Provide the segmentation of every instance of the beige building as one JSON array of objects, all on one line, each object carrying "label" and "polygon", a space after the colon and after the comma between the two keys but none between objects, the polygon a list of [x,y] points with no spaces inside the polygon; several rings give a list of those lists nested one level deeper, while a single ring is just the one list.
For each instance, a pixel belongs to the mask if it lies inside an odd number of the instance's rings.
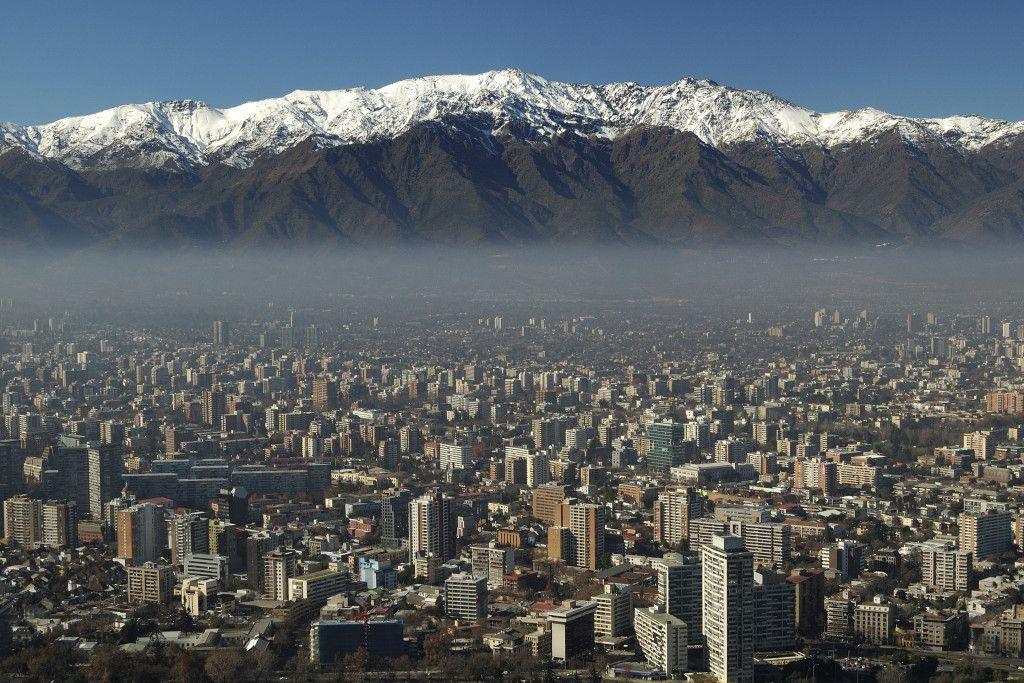
[{"label": "beige building", "polygon": [[667,613],[659,606],[644,609],[636,608],[634,618],[637,644],[649,664],[660,672],[671,675],[681,673],[687,670],[688,656],[688,630],[685,622]]},{"label": "beige building", "polygon": [[630,631],[632,626],[633,606],[632,592],[628,586],[620,584],[605,584],[603,592],[592,598],[597,604],[594,623],[596,636],[617,637],[627,635]]},{"label": "beige building", "polygon": [[703,631],[705,636],[707,657],[711,674],[724,683],[752,683],[754,677],[753,656],[757,634],[754,618],[753,575],[753,557],[744,547],[741,537],[727,535],[715,535],[710,543],[702,548],[702,579]]},{"label": "beige building", "polygon": [[172,598],[173,590],[176,581],[173,566],[147,562],[141,565],[127,567],[128,577],[128,602],[143,603],[169,604]]},{"label": "beige building", "polygon": [[965,551],[952,548],[945,544],[927,544],[922,549],[921,569],[922,583],[946,591],[969,591],[972,565],[972,555],[969,551]]}]

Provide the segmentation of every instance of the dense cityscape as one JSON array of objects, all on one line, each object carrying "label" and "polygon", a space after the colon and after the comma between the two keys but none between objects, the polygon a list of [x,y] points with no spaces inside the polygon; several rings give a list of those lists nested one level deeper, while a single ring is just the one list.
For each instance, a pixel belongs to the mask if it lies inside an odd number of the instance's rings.
[{"label": "dense cityscape", "polygon": [[980,310],[873,308],[787,304],[744,311],[667,301],[541,304],[492,302],[428,308],[381,305],[378,315],[270,303],[239,315],[141,327],[7,297],[0,300],[3,341],[0,464],[4,541],[0,562],[1,665],[6,676],[28,680],[628,680],[1011,680],[1024,661],[1022,464],[1024,324],[1005,301]]}]

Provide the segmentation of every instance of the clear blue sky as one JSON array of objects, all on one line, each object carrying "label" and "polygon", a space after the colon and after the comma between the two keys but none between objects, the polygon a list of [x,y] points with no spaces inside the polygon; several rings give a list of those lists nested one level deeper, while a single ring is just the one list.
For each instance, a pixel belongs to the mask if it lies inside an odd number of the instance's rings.
[{"label": "clear blue sky", "polygon": [[378,86],[401,78],[436,73],[473,73],[512,65],[553,79],[586,82],[629,80],[650,84],[671,82],[689,74],[736,86],[764,89],[818,110],[870,106],[908,115],[978,114],[1024,120],[1024,2],[842,1],[603,2],[509,2],[392,2],[250,1],[150,2],[7,0],[0,12],[0,120],[35,124],[128,102],[192,97],[220,107],[303,89]]}]

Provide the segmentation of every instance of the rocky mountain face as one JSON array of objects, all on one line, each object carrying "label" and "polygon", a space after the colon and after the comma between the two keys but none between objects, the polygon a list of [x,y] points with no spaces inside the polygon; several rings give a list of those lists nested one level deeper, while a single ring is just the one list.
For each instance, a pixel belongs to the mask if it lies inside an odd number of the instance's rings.
[{"label": "rocky mountain face", "polygon": [[666,86],[562,84],[510,70],[472,76],[441,76],[404,81],[376,90],[307,91],[221,110],[193,101],[130,105],[32,128],[0,123],[0,239],[4,244],[80,246],[323,244],[531,242],[636,243],[827,242],[866,243],[915,241],[1002,242],[1024,238],[1024,124],[971,117],[913,119],[867,110],[818,114],[767,94],[688,79]]}]

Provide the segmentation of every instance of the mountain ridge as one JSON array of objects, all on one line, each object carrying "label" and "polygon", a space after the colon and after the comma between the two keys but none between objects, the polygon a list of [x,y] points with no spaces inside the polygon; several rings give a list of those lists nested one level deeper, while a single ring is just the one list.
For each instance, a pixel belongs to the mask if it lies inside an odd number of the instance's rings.
[{"label": "mountain ridge", "polygon": [[902,117],[871,108],[825,112],[812,111],[764,91],[731,88],[706,79],[684,78],[664,86],[642,86],[632,82],[597,85],[557,82],[511,68],[473,75],[429,76],[403,80],[376,89],[296,90],[281,97],[254,101],[219,109],[193,99],[128,104],[35,126],[0,123],[0,151],[15,145],[37,156],[56,159],[73,167],[160,167],[173,160],[183,169],[215,162],[244,167],[260,156],[278,153],[311,137],[330,147],[395,137],[417,124],[452,116],[492,115],[497,130],[511,122],[522,122],[541,138],[575,127],[610,139],[641,125],[657,125],[691,132],[715,148],[765,137],[776,144],[813,144],[830,149],[893,128],[912,141],[933,140],[968,149],[978,149],[1024,133],[1024,123],[964,115],[936,118]]},{"label": "mountain ridge", "polygon": [[303,242],[317,244],[532,242],[638,243],[821,242],[1017,242],[1024,233],[1024,123],[974,117],[908,118],[869,109],[827,113],[813,112],[766,92],[742,90],[690,77],[665,86],[566,84],[513,69],[474,75],[413,78],[376,89],[292,92],[285,96],[218,110],[194,99],[124,106],[39,126],[0,125],[0,243],[34,245],[247,245]]}]

